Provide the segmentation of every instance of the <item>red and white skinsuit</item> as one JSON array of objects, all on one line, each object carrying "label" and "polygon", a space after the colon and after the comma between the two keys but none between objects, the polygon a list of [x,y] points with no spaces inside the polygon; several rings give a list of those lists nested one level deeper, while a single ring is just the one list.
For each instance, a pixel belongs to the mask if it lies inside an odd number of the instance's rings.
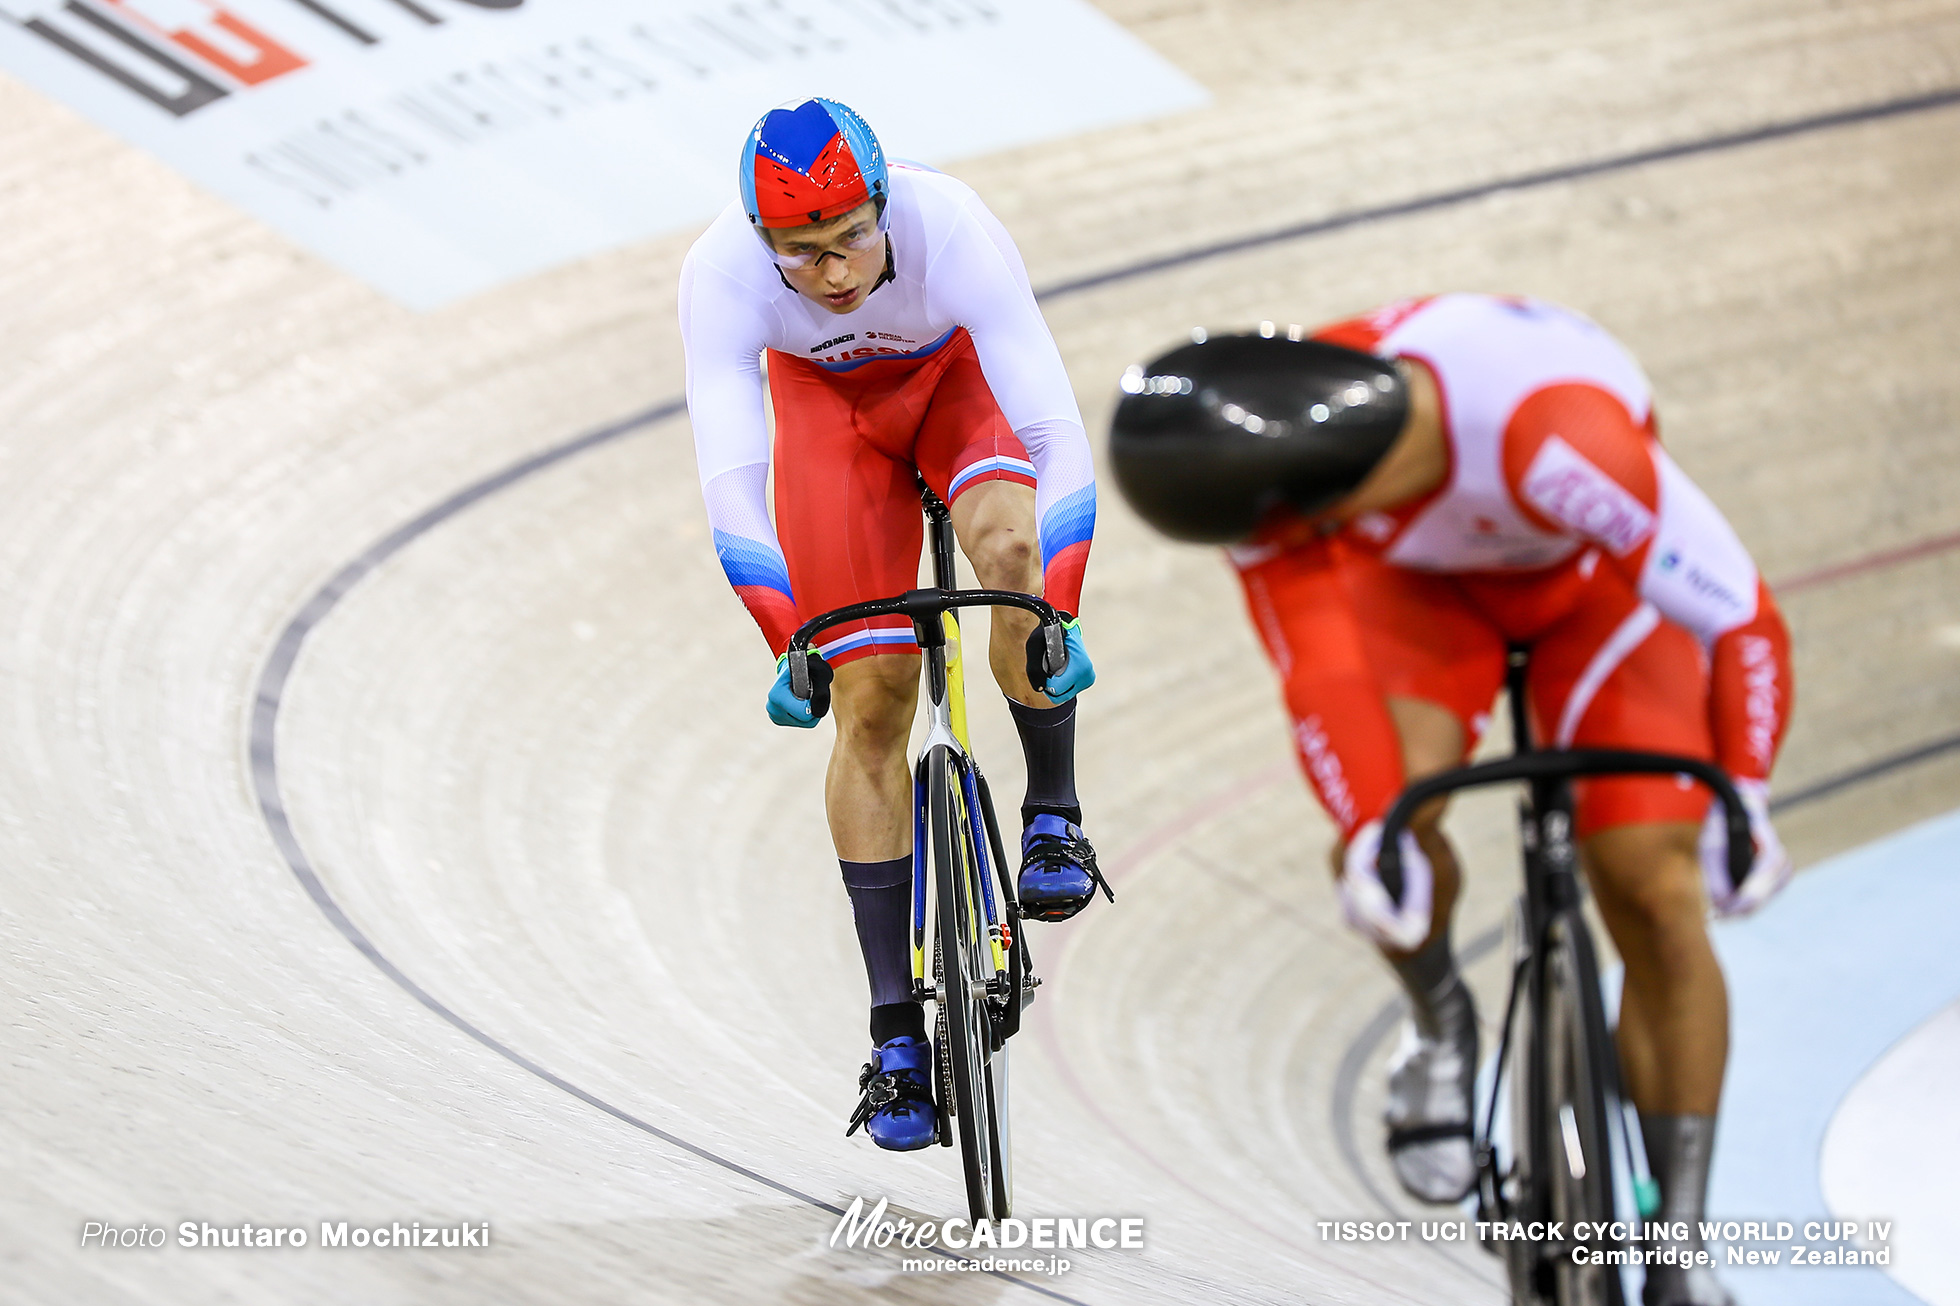
[{"label": "red and white skinsuit", "polygon": [[[1328,343],[1425,363],[1437,382],[1450,467],[1441,487],[1390,512],[1364,514],[1335,532],[1289,516],[1232,551],[1254,620],[1282,678],[1303,770],[1347,840],[1382,815],[1405,782],[1399,742],[1384,701],[1390,694],[1428,700],[1454,712],[1473,748],[1503,681],[1506,641],[1531,644],[1530,706],[1538,739],[1549,745],[1635,748],[1715,759],[1760,802],[1793,704],[1788,634],[1768,588],[1724,516],[1672,461],[1656,437],[1649,384],[1634,360],[1605,330],[1574,312],[1543,302],[1472,294],[1403,301],[1317,332]],[[1708,794],[1672,777],[1613,777],[1581,782],[1577,794],[1578,835],[1634,823],[1703,820]]]}]

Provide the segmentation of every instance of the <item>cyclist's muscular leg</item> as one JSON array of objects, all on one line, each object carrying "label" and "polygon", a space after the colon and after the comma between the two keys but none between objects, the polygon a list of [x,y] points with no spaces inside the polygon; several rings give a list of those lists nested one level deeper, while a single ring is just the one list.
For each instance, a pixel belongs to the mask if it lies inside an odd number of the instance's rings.
[{"label": "cyclist's muscular leg", "polygon": [[[951,509],[952,523],[962,551],[971,563],[980,587],[1041,595],[1042,574],[1033,489],[1017,482],[994,480],[971,486],[958,496]],[[1037,621],[1033,615],[1017,609],[992,609],[989,650],[990,665],[1001,690],[1013,701],[1032,707],[1049,707],[1050,701],[1031,687],[1025,669],[1025,645]]]},{"label": "cyclist's muscular leg", "polygon": [[1727,1050],[1727,1000],[1725,983],[1706,930],[1702,877],[1696,850],[1698,825],[1669,822],[1621,826],[1599,831],[1584,841],[1583,850],[1599,910],[1627,968],[1618,1043],[1629,1096],[1643,1112],[1713,1116],[1718,1108]]},{"label": "cyclist's muscular leg", "polygon": [[[1028,786],[1022,806],[1022,865],[1016,887],[1024,915],[1045,921],[1065,920],[1082,909],[1093,896],[1096,877],[1094,851],[1080,825],[1082,818],[1074,783],[1075,701],[1058,706],[1031,686],[1026,673],[1025,648],[1037,619],[1019,609],[992,609],[988,659],[996,681],[1008,699],[1027,764]],[[968,487],[952,505],[952,521],[960,543],[982,587],[1039,595],[1043,585],[1033,489],[1015,481],[995,480]]]},{"label": "cyclist's muscular leg", "polygon": [[906,856],[911,852],[913,787],[905,753],[918,700],[919,662],[917,654],[879,654],[856,659],[837,668],[832,688],[836,738],[824,786],[826,810],[838,857],[855,862],[875,862]]},{"label": "cyclist's muscular leg", "polygon": [[1655,1242],[1674,1253],[1670,1263],[1650,1265],[1643,1291],[1644,1306],[1731,1306],[1732,1299],[1708,1266],[1683,1267],[1682,1258],[1706,1255],[1699,1235],[1727,1046],[1726,985],[1706,933],[1700,870],[1696,853],[1698,825],[1676,821],[1620,826],[1594,833],[1582,845],[1597,903],[1625,963],[1625,977],[1618,1041],[1629,1094],[1639,1108],[1651,1172],[1661,1188],[1661,1226],[1688,1230],[1689,1238]]}]

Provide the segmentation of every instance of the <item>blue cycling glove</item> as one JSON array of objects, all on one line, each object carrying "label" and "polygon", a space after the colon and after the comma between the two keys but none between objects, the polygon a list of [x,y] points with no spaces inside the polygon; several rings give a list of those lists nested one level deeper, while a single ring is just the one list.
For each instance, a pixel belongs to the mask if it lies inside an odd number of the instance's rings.
[{"label": "blue cycling glove", "polygon": [[1067,702],[1094,684],[1096,674],[1083,642],[1079,619],[1070,617],[1062,626],[1067,663],[1059,674],[1049,674],[1046,662],[1043,629],[1039,625],[1030,637],[1028,648],[1029,676],[1031,684],[1058,705]]},{"label": "blue cycling glove", "polygon": [[808,657],[812,694],[809,700],[799,699],[792,693],[788,655],[778,657],[776,680],[768,694],[766,706],[770,720],[780,726],[812,729],[828,710],[831,669],[821,656],[812,650]]}]

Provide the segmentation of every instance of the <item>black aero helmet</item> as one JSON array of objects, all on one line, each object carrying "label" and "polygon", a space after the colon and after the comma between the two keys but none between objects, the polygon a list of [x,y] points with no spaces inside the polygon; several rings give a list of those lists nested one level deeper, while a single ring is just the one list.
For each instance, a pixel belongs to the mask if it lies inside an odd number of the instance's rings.
[{"label": "black aero helmet", "polygon": [[1195,341],[1125,373],[1110,435],[1110,454],[1116,480],[1128,503],[1150,524],[1172,538],[1204,543],[1231,543],[1246,538],[1273,507],[1284,504],[1306,513],[1323,509],[1360,484],[1401,432],[1409,407],[1406,383],[1390,362],[1327,343],[1261,334],[1195,336]]}]

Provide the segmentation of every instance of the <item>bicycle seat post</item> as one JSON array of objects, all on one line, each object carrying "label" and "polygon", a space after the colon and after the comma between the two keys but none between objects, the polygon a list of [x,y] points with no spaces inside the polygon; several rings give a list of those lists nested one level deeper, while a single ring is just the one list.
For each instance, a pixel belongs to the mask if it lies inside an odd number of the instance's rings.
[{"label": "bicycle seat post", "polygon": [[1513,754],[1521,754],[1533,751],[1534,747],[1526,703],[1530,649],[1528,645],[1515,643],[1507,646],[1505,680],[1513,737]]},{"label": "bicycle seat post", "polygon": [[957,588],[953,554],[955,538],[950,519],[950,510],[920,478],[919,483],[922,507],[927,519],[929,542],[932,554],[933,584],[940,590],[949,591]]}]

